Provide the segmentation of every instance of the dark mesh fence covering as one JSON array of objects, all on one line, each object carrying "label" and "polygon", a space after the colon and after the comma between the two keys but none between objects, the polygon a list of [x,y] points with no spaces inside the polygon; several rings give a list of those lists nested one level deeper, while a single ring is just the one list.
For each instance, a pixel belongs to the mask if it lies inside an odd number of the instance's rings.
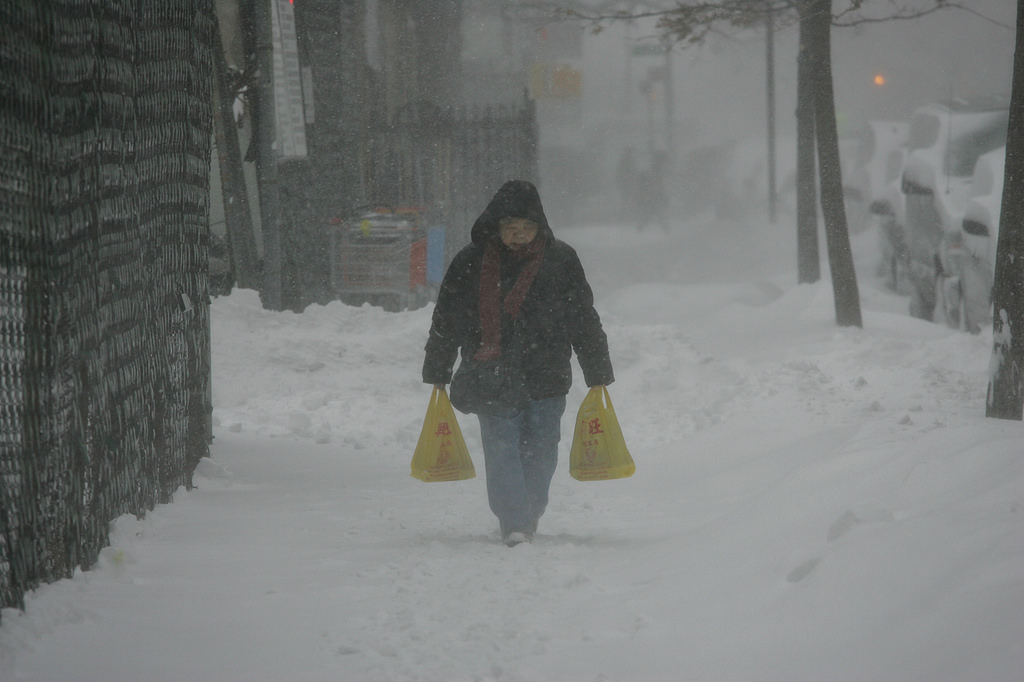
[{"label": "dark mesh fence covering", "polygon": [[196,464],[208,451],[209,340],[206,282],[211,116],[211,40],[215,37],[212,0],[13,0],[0,3],[0,319],[0,606],[21,605],[25,591],[92,565],[108,539],[108,522],[124,513],[143,514],[189,481]]}]

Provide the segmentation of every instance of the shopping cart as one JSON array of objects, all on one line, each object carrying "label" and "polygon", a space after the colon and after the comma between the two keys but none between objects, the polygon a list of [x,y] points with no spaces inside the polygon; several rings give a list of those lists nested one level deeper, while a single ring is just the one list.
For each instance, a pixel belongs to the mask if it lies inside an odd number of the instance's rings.
[{"label": "shopping cart", "polygon": [[332,232],[331,259],[331,285],[341,300],[352,305],[368,303],[393,311],[421,307],[429,298],[426,273],[427,257],[427,234],[419,227],[419,213],[412,210],[378,211],[363,214],[354,220],[340,222]]}]

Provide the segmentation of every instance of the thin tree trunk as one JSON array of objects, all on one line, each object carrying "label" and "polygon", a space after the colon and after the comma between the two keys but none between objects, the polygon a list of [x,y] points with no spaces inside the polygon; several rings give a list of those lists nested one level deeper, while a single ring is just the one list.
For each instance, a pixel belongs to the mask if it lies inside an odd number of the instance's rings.
[{"label": "thin tree trunk", "polygon": [[816,202],[814,109],[812,71],[808,46],[808,30],[804,17],[808,11],[801,5],[800,14],[800,41],[798,57],[796,123],[797,129],[796,171],[797,177],[796,195],[797,203],[797,253],[798,283],[812,283],[821,280]]},{"label": "thin tree trunk", "polygon": [[1018,0],[1017,15],[1017,28],[1006,157],[993,290],[993,351],[986,409],[987,417],[1021,420],[1024,409],[1024,0]]},{"label": "thin tree trunk", "polygon": [[801,26],[807,25],[806,42],[801,46],[808,54],[808,60],[813,70],[815,127],[819,166],[821,199],[825,228],[828,256],[835,303],[836,322],[840,326],[862,326],[862,320],[856,276],[850,243],[843,199],[841,169],[831,67],[830,42],[832,0],[811,0],[809,12],[801,19]]}]

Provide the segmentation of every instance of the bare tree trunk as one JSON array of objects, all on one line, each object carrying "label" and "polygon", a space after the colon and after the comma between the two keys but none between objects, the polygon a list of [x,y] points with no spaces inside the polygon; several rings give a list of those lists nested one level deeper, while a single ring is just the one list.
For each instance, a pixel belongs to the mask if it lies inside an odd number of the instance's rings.
[{"label": "bare tree trunk", "polygon": [[808,11],[801,15],[801,51],[806,53],[812,70],[815,124],[820,180],[821,202],[823,212],[829,262],[835,303],[836,321],[839,326],[862,326],[862,320],[856,276],[850,243],[843,199],[841,169],[831,67],[830,42],[832,0],[809,0]]},{"label": "bare tree trunk", "polygon": [[1021,420],[1024,409],[1024,0],[1018,0],[1016,41],[1006,157],[993,290],[993,351],[986,409],[986,417]]},{"label": "bare tree trunk", "polygon": [[798,283],[811,283],[819,281],[821,276],[818,235],[815,170],[815,130],[812,67],[810,59],[808,28],[803,18],[807,10],[801,5],[800,40],[798,56],[796,123],[797,127],[796,189],[797,209],[797,253]]}]

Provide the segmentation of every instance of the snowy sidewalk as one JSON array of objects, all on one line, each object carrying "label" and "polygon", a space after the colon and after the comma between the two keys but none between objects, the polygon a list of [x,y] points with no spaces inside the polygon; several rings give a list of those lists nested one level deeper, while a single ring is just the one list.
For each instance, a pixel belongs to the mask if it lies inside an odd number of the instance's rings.
[{"label": "snowy sidewalk", "polygon": [[[580,484],[566,473],[572,417],[563,421],[562,458],[536,542],[506,549],[487,505],[476,419],[459,416],[479,477],[459,483],[423,483],[409,477],[409,463],[430,393],[418,378],[430,309],[398,314],[332,304],[298,314],[263,311],[254,292],[239,291],[212,304],[215,442],[195,477],[196,487],[146,516],[118,518],[97,568],[27,594],[26,612],[5,609],[0,627],[0,680],[51,682],[501,681],[540,682],[968,680],[1015,682],[1024,670],[1024,424],[983,419],[990,335],[969,336],[906,317],[903,301],[864,279],[865,330],[836,329],[828,284],[795,287],[782,278],[746,281],[753,272],[740,262],[734,283],[692,284],[637,260],[634,272],[610,269],[636,236],[606,230],[590,241],[575,233],[586,268],[600,271],[598,301],[608,331],[617,380],[609,389],[638,469],[633,479]],[[683,253],[681,236],[644,234],[650,248]],[[568,399],[570,416],[585,393],[578,379]]]}]

